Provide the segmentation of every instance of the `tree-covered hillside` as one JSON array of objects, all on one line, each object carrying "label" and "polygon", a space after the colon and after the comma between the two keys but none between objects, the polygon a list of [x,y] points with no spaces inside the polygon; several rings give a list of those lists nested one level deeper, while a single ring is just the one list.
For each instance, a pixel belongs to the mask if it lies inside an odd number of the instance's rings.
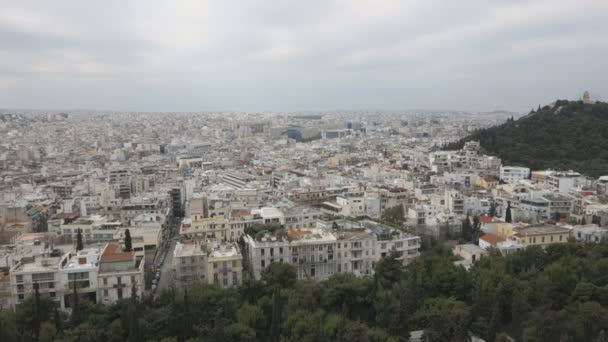
[{"label": "tree-covered hillside", "polygon": [[379,262],[375,276],[358,278],[349,274],[338,274],[325,281],[296,281],[296,273],[292,266],[276,262],[263,273],[261,281],[248,280],[237,289],[224,290],[207,285],[194,284],[186,291],[165,291],[159,298],[127,299],[110,306],[89,303],[83,298],[73,301],[75,308],[71,317],[57,310],[48,298],[33,295],[15,310],[0,311],[0,341],[132,341],[194,342],[203,341],[288,341],[407,342],[410,330],[424,330],[427,342],[466,341],[471,332],[489,342],[508,341],[507,334],[519,341],[530,342],[545,341],[592,342],[607,341],[608,323],[608,242],[592,245],[570,242],[543,248],[536,246],[503,258],[493,255],[478,262],[468,271],[461,266],[455,266],[451,251],[440,245],[430,247],[425,243],[426,251],[420,259],[404,268],[393,254]]},{"label": "tree-covered hillside", "polygon": [[608,104],[603,102],[592,104],[586,104],[581,101],[573,101],[559,100],[552,106],[546,106],[517,120],[510,120],[501,125],[477,131],[456,143],[447,145],[443,149],[453,149],[460,148],[467,141],[479,141],[483,149],[489,154],[497,155],[502,159],[504,164],[524,166],[534,169],[541,169],[550,168],[560,170],[574,170],[593,177],[608,174]]}]

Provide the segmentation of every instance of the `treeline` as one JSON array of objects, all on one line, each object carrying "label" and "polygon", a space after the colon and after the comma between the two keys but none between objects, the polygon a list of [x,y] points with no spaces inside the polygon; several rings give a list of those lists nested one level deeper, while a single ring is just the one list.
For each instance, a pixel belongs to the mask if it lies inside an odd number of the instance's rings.
[{"label": "treeline", "polygon": [[499,157],[503,160],[503,164],[525,166],[534,169],[542,169],[575,170],[587,175],[595,177],[605,174],[608,169],[608,114],[608,103],[599,102],[594,104],[586,104],[581,101],[574,101],[558,100],[554,106],[547,106],[533,110],[528,115],[516,120],[509,120],[501,125],[476,131],[469,136],[457,142],[446,145],[443,149],[450,150],[462,148],[466,141],[478,141],[485,152]]},{"label": "treeline", "polygon": [[294,269],[289,265],[277,263],[265,271],[261,281],[248,280],[237,289],[224,290],[201,284],[194,284],[186,291],[166,291],[157,299],[124,300],[112,306],[93,305],[82,300],[76,303],[75,314],[69,317],[55,309],[49,300],[33,296],[17,307],[16,311],[5,310],[0,317],[0,340],[4,342],[19,341],[332,341],[407,341],[409,332],[415,330],[425,330],[425,341],[465,341],[471,333],[490,341],[508,341],[507,334],[519,341],[531,342],[536,341],[607,342],[608,320],[608,242],[590,246],[571,242],[542,248],[534,247],[507,257],[491,256],[475,264],[469,271],[453,264],[454,259],[449,250],[439,245],[431,246],[418,261],[403,268],[392,255],[379,262],[375,276],[361,278],[341,273],[325,281],[297,281]]}]

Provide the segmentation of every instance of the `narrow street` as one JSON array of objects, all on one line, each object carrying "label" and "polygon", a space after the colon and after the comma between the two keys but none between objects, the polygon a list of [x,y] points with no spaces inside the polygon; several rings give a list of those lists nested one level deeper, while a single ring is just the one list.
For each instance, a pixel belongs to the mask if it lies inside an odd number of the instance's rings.
[{"label": "narrow street", "polygon": [[155,265],[155,273],[158,265],[160,265],[161,269],[160,279],[158,279],[157,287],[154,293],[154,297],[158,297],[161,292],[170,288],[173,283],[174,275],[172,266],[173,258],[173,252],[177,243],[177,239],[179,235],[179,220],[172,223],[168,241],[163,244],[163,248]]}]

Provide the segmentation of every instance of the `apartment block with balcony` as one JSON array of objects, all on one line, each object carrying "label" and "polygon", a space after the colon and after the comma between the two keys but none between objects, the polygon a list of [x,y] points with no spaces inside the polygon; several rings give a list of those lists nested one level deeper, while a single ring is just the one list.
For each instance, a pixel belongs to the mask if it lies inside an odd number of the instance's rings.
[{"label": "apartment block with balcony", "polygon": [[214,243],[210,246],[210,251],[208,255],[207,274],[207,278],[209,283],[222,288],[229,288],[238,287],[242,282],[242,256],[237,244],[235,243],[226,243],[222,244]]},{"label": "apartment block with balcony", "polygon": [[34,285],[37,284],[41,296],[46,296],[56,301],[60,306],[63,289],[61,279],[58,274],[60,258],[56,257],[35,257],[33,258],[25,258],[15,264],[10,270],[11,303],[13,306],[22,302],[29,296],[33,295],[35,291]]},{"label": "apartment block with balcony", "polygon": [[296,268],[298,279],[304,279],[308,278],[315,279],[327,279],[336,273],[336,262],[334,254],[336,250],[336,238],[332,233],[320,228],[312,228],[310,229],[293,229],[288,231],[288,238],[290,242],[291,262]]},{"label": "apartment block with balcony", "polygon": [[254,235],[256,236],[245,235],[244,238],[247,248],[247,260],[253,274],[254,278],[259,280],[264,269],[265,269],[275,262],[282,262],[291,263],[291,250],[286,236],[279,234],[275,234],[268,231],[264,231]]},{"label": "apartment block with balcony", "polygon": [[80,297],[84,297],[92,303],[97,303],[97,286],[100,257],[103,250],[102,248],[89,248],[73,253],[68,253],[62,256],[59,265],[59,270],[58,275],[62,285],[62,291],[63,295],[61,299],[61,308],[70,308],[72,305],[73,292],[75,288]]}]

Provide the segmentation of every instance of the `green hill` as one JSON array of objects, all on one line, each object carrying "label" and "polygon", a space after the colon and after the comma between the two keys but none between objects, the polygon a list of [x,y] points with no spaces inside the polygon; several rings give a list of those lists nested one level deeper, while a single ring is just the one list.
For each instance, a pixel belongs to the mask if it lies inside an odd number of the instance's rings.
[{"label": "green hill", "polygon": [[457,142],[444,146],[445,150],[461,148],[466,141],[479,141],[481,146],[486,153],[499,156],[503,160],[503,164],[524,166],[536,169],[574,170],[593,177],[608,174],[608,103],[600,102],[593,104],[586,104],[581,101],[558,100],[554,105],[544,107],[516,120],[509,120],[502,125],[480,130]]}]

